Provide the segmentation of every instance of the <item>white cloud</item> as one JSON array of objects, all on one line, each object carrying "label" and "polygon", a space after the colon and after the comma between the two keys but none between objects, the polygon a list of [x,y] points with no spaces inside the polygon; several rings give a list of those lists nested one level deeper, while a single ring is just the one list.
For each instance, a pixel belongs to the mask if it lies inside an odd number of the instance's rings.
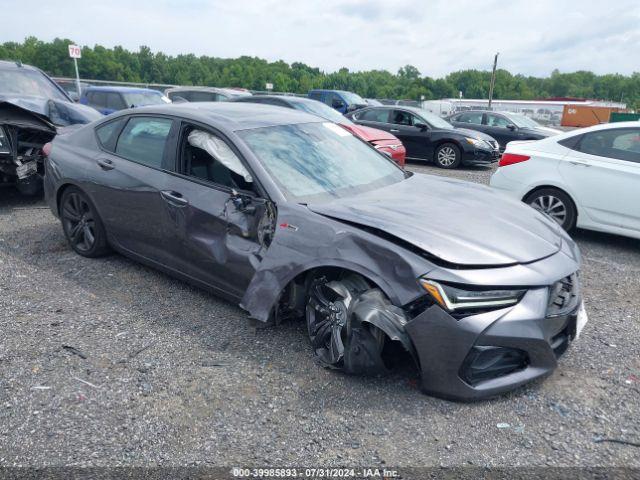
[{"label": "white cloud", "polygon": [[405,64],[415,65],[423,74],[438,77],[456,70],[471,68],[489,69],[495,52],[500,50],[500,66],[514,73],[547,75],[556,67],[561,71],[590,70],[600,73],[618,72],[626,74],[640,70],[640,3],[636,0],[618,0],[607,4],[594,0],[509,0],[457,0],[329,0],[319,1],[267,0],[263,1],[145,0],[128,1],[117,0],[101,3],[50,0],[45,4],[32,0],[12,1],[0,0],[3,19],[2,41],[20,41],[31,34],[47,41],[56,37],[70,38],[83,45],[123,46],[135,50],[142,44],[169,54],[189,53],[222,57],[257,56],[271,60],[300,61],[330,72],[345,66],[351,70],[387,69],[393,72]]}]

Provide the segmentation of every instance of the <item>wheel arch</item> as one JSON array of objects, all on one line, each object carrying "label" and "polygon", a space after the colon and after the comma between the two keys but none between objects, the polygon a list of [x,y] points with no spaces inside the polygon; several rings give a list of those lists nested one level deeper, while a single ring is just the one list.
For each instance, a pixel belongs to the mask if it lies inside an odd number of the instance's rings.
[{"label": "wheel arch", "polygon": [[547,189],[554,189],[562,192],[568,197],[572,204],[575,210],[576,214],[576,223],[580,217],[581,213],[580,208],[576,202],[573,195],[565,188],[555,185],[551,183],[545,183],[536,186],[530,189],[522,196],[521,201],[526,203],[526,198],[540,190]]}]

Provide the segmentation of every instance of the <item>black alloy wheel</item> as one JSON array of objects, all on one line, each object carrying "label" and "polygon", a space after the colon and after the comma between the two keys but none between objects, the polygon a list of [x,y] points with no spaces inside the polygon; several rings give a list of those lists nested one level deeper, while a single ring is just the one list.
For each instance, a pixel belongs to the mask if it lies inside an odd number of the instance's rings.
[{"label": "black alloy wheel", "polygon": [[70,245],[75,252],[86,257],[97,257],[106,254],[109,250],[107,243],[106,234],[102,223],[96,211],[88,197],[80,190],[74,187],[69,187],[64,191],[60,203],[60,216],[65,236]]},{"label": "black alloy wheel", "polygon": [[[350,275],[342,279],[329,281],[323,275],[313,280],[309,288],[306,310],[306,319],[309,338],[316,357],[323,366],[333,368],[342,368],[344,364],[345,349],[350,347],[344,344],[349,342],[350,332],[350,318],[354,304],[360,295],[371,288],[363,278],[356,275]],[[385,341],[385,334],[380,330],[372,326],[372,330],[365,333],[368,340],[375,344],[374,350],[380,355]]]}]

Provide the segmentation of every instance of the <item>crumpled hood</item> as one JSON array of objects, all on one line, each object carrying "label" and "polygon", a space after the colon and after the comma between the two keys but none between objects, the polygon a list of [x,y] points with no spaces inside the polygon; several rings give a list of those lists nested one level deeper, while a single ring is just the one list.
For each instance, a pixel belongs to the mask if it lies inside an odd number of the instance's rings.
[{"label": "crumpled hood", "polygon": [[[0,93],[0,103],[4,102],[38,115],[48,121],[59,126],[65,126],[71,124],[84,124],[104,117],[93,108],[80,104],[58,100],[52,100],[46,97],[28,96],[23,96],[12,94],[4,94]],[[66,110],[68,120],[63,124],[58,123],[50,117],[51,110],[49,102],[53,102],[59,109]]]},{"label": "crumpled hood", "polygon": [[399,139],[390,133],[386,131],[365,126],[361,125],[353,124],[340,124],[345,128],[355,135],[364,140],[368,142],[379,140],[394,140],[398,143],[401,143]]},{"label": "crumpled hood", "polygon": [[308,205],[309,209],[322,215],[376,229],[405,241],[429,254],[447,262],[463,266],[476,266],[480,267],[527,263],[549,256],[559,251],[562,245],[562,235],[559,226],[523,203],[511,199],[485,186],[436,176],[415,174],[408,179],[399,183],[359,195],[325,203]]}]

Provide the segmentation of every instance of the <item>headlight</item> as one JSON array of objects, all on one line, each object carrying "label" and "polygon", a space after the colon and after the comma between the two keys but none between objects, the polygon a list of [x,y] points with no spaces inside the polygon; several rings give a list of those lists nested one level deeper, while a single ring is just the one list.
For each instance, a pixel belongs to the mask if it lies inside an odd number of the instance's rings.
[{"label": "headlight", "polygon": [[8,137],[5,132],[3,128],[3,127],[0,126],[0,154],[10,154],[11,150],[9,144]]},{"label": "headlight", "polygon": [[526,290],[519,289],[497,290],[468,290],[427,279],[420,279],[422,286],[440,306],[448,311],[453,312],[459,310],[497,308],[506,307],[517,304],[524,294]]},{"label": "headlight", "polygon": [[478,148],[486,148],[484,149],[491,148],[491,147],[488,143],[483,140],[467,137],[465,137],[465,139],[468,143],[473,145]]}]

